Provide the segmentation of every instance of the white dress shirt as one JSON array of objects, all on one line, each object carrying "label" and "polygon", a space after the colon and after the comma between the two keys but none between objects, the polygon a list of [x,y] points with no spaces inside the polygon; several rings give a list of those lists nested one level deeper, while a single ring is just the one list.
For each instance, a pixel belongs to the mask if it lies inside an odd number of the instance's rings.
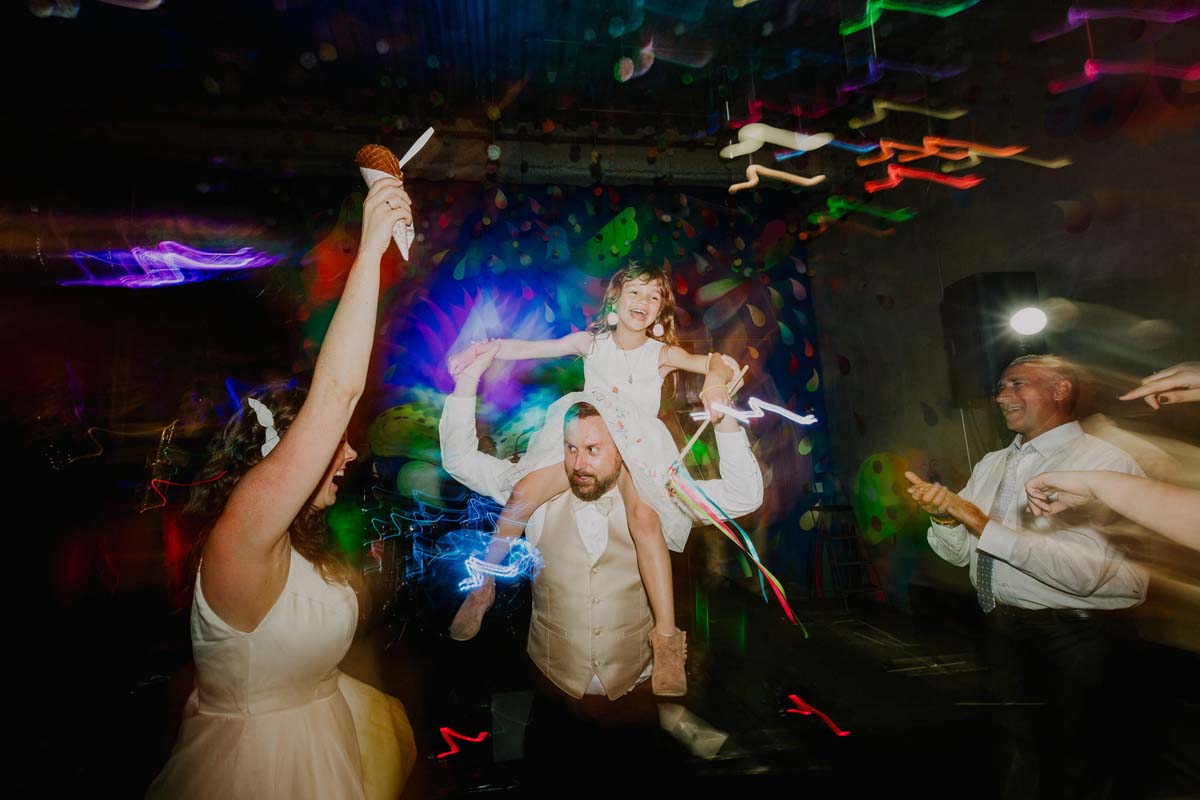
[{"label": "white dress shirt", "polygon": [[[443,469],[469,489],[503,504],[509,499],[500,479],[512,464],[479,451],[476,427],[476,398],[448,395],[439,424]],[[696,481],[705,493],[733,518],[755,511],[763,501],[763,481],[760,467],[751,450],[745,430],[733,431],[714,431],[718,446],[720,479]],[[598,561],[607,546],[609,520],[591,503],[584,503],[573,509],[577,527],[593,566]],[[540,541],[547,509],[544,504],[534,511],[525,527],[525,538],[534,546]],[[585,694],[606,694],[598,676],[594,675]],[[607,494],[620,501],[614,486]],[[640,680],[647,678],[652,670],[649,665]],[[665,455],[669,460],[676,454]]]},{"label": "white dress shirt", "polygon": [[[990,520],[977,540],[963,524],[948,528],[932,522],[927,539],[936,554],[953,565],[969,566],[972,585],[976,583],[976,549],[994,556],[992,587],[997,603],[1028,609],[1117,609],[1138,605],[1146,598],[1147,576],[1101,533],[1116,516],[1093,505],[1065,511],[1049,517],[1035,517],[1028,510],[1028,497],[1023,490],[1016,493],[1000,518]],[[1000,486],[1009,450],[1032,448],[1034,453],[1021,461],[1017,475],[1022,487],[1027,480],[1044,472],[1059,470],[1110,470],[1140,476],[1144,474],[1128,454],[1099,439],[1084,433],[1078,422],[1071,421],[1023,443],[1019,434],[1008,448],[985,455],[959,495],[987,512]]]}]

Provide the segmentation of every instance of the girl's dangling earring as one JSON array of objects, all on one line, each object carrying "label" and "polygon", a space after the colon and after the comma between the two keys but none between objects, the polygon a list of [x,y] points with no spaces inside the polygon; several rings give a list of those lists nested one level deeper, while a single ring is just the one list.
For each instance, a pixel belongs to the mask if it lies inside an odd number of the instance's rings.
[{"label": "girl's dangling earring", "polygon": [[610,311],[606,317],[606,321],[609,327],[615,328],[618,324],[619,319],[618,314],[614,311]]},{"label": "girl's dangling earring", "polygon": [[652,329],[652,333],[654,337],[659,338],[663,337],[664,331],[664,326],[660,323],[656,322]]}]

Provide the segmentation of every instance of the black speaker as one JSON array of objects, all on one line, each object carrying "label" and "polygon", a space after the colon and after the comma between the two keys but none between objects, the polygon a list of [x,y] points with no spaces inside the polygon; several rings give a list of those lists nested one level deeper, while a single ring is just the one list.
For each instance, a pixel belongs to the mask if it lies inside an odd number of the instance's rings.
[{"label": "black speaker", "polygon": [[966,407],[970,401],[990,397],[1005,366],[1015,358],[1025,354],[1044,353],[1046,348],[1044,333],[1021,335],[1010,326],[1009,319],[1020,308],[1039,305],[1036,275],[1032,272],[988,272],[968,276],[945,288],[940,311],[946,347],[952,396],[956,407]]}]

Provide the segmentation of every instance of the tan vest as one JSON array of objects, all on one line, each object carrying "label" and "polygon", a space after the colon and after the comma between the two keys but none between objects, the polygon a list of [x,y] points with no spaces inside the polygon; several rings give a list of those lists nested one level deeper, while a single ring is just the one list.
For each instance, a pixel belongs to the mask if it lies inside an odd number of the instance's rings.
[{"label": "tan vest", "polygon": [[532,585],[532,611],[527,650],[531,659],[547,678],[567,694],[578,699],[584,695],[594,673],[598,675],[610,699],[617,699],[631,690],[650,661],[649,633],[653,627],[653,618],[639,573],[636,553],[618,491],[609,518],[607,547],[593,567],[581,537],[570,505],[571,492],[567,492],[550,501],[538,546],[546,564]]}]

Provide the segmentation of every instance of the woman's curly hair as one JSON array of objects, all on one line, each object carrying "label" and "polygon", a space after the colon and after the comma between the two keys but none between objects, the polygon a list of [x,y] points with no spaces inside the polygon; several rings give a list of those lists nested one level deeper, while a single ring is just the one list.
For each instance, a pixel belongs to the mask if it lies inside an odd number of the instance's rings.
[{"label": "woman's curly hair", "polygon": [[[250,469],[263,460],[261,450],[266,431],[246,402],[209,444],[208,459],[198,478],[199,485],[194,486],[184,512],[199,524],[200,532],[194,551],[197,560],[217,519],[223,511],[235,486]],[[307,504],[288,527],[291,545],[315,567],[328,582],[344,582],[350,579],[352,570],[344,554],[334,553],[327,544],[330,531],[324,510]],[[281,438],[297,416],[307,394],[307,389],[287,386],[269,386],[250,394],[267,407],[272,414],[276,431]]]}]

